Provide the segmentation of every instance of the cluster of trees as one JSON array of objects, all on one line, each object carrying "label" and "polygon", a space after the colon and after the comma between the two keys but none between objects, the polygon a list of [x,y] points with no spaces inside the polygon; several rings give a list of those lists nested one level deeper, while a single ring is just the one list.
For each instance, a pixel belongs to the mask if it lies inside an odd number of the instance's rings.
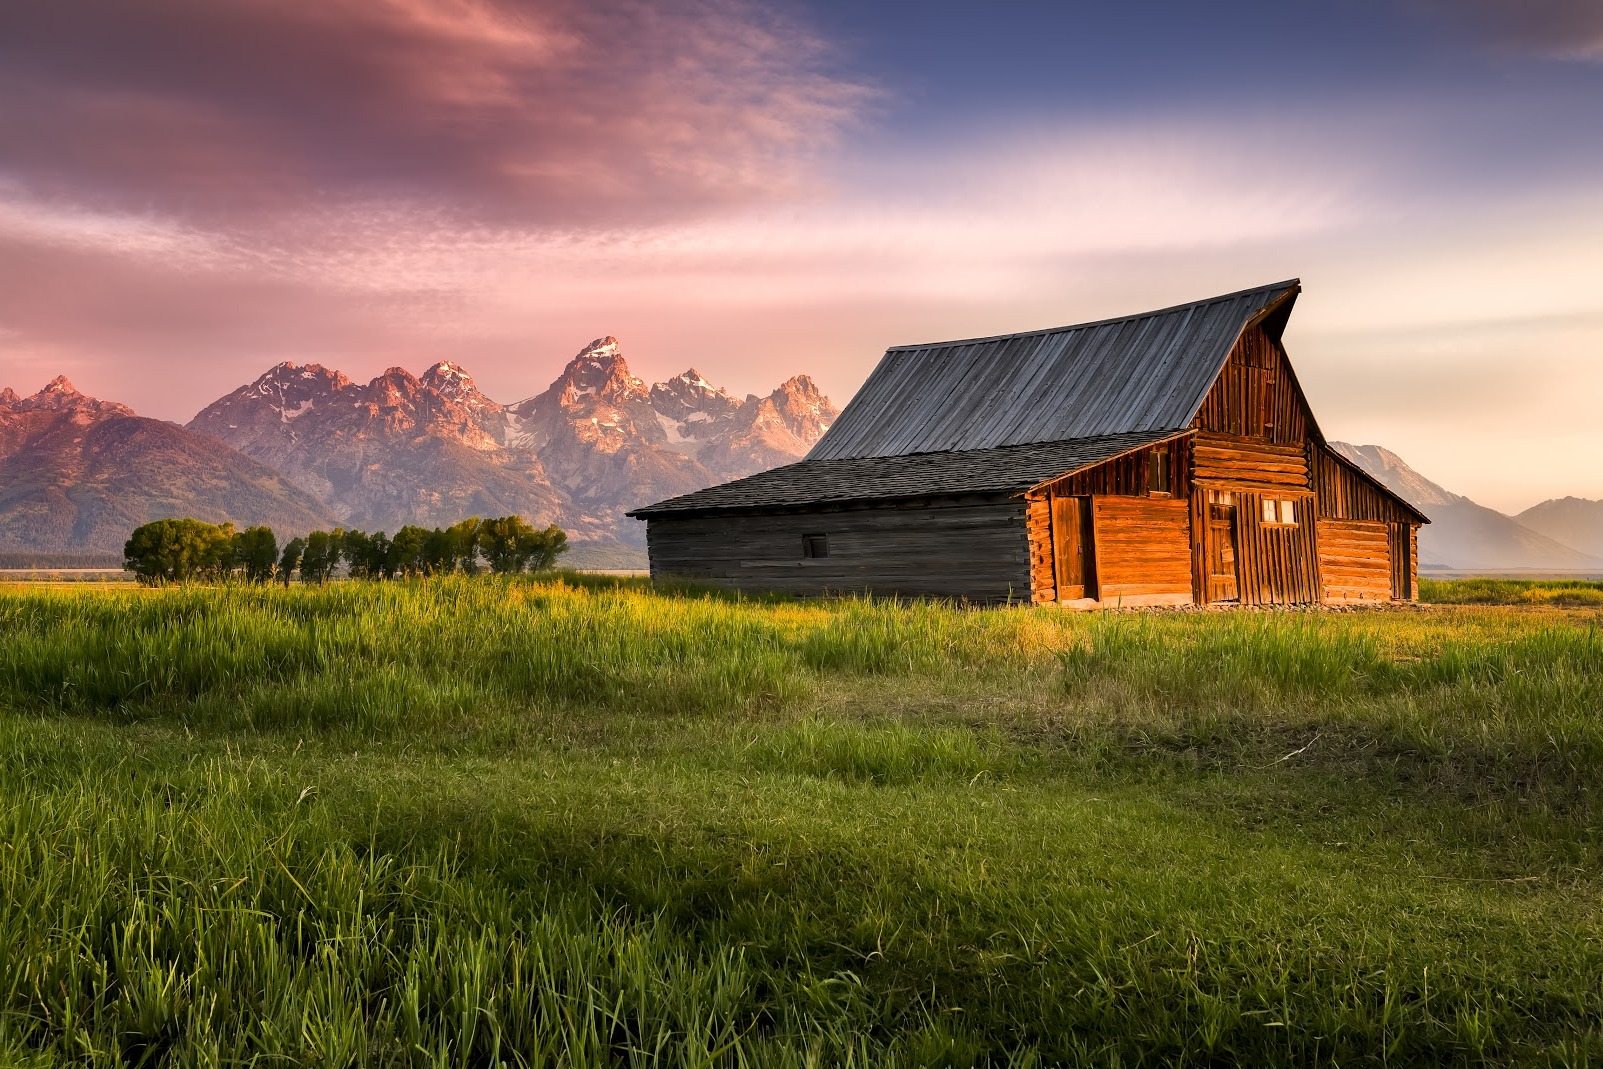
[{"label": "cluster of trees", "polygon": [[554,525],[539,530],[517,515],[490,519],[470,518],[446,528],[403,527],[392,536],[342,528],[295,537],[280,547],[271,528],[256,525],[237,532],[231,524],[212,524],[189,518],[160,520],[137,527],[124,546],[124,565],[143,582],[154,583],[240,578],[257,584],[275,580],[288,584],[298,574],[302,582],[325,582],[344,568],[352,578],[380,579],[459,572],[474,574],[486,569],[501,574],[550,569],[567,546],[566,533]]}]

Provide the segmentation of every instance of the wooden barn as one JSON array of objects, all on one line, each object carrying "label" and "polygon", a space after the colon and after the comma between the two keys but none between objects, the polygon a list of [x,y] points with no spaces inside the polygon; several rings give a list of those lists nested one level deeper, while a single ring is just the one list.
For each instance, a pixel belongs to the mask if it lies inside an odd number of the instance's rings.
[{"label": "wooden barn", "polygon": [[1301,285],[1293,280],[1138,315],[1005,336],[891,348],[831,428],[801,462],[634,510],[646,522],[652,574],[738,588],[812,594],[851,592],[1064,604],[1080,607],[1188,604],[1284,605],[1412,600],[1416,594],[1418,528],[1428,518],[1327,447],[1280,340]]}]

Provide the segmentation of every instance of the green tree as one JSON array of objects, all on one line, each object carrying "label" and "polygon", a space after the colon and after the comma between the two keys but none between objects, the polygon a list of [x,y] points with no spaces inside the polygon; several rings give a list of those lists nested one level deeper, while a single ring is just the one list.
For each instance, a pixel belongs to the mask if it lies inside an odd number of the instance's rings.
[{"label": "green tree", "polygon": [[326,583],[340,563],[344,533],[342,529],[331,532],[315,531],[307,535],[300,565],[301,580],[308,583]]},{"label": "green tree", "polygon": [[470,575],[478,573],[480,566],[479,555],[482,520],[475,516],[462,520],[446,529],[445,533],[449,547],[449,551],[454,558],[455,567]]},{"label": "green tree", "polygon": [[231,550],[233,566],[243,570],[246,579],[253,583],[265,583],[271,579],[278,556],[276,537],[270,528],[258,525],[250,527],[233,536]]},{"label": "green tree", "polygon": [[530,570],[542,570],[553,566],[557,557],[567,549],[565,532],[553,525],[542,530],[535,528],[519,515],[484,520],[478,530],[478,545],[493,572],[507,574]]},{"label": "green tree", "polygon": [[300,565],[306,543],[304,539],[298,536],[291,539],[284,547],[278,563],[278,575],[281,582],[287,587],[293,574]]},{"label": "green tree", "polygon": [[351,529],[340,532],[339,551],[349,565],[349,575],[354,578],[377,578],[383,567],[383,561],[375,558],[374,537],[358,529]]},{"label": "green tree", "polygon": [[453,547],[452,528],[444,529],[436,528],[429,531],[424,543],[422,554],[422,571],[428,575],[449,574],[457,568],[457,555]]},{"label": "green tree", "polygon": [[197,578],[221,578],[231,566],[234,532],[231,524],[217,525],[191,518],[174,518],[155,521],[136,528],[124,545],[125,566],[144,583],[182,582]]},{"label": "green tree", "polygon": [[529,530],[518,538],[518,551],[521,570],[540,571],[551,569],[559,556],[568,549],[566,532],[554,525],[548,525],[544,530]]},{"label": "green tree", "polygon": [[492,572],[506,574],[519,570],[518,540],[521,535],[532,529],[520,516],[514,516],[486,519],[480,524],[477,534],[477,544]]},{"label": "green tree", "polygon": [[370,541],[370,578],[393,578],[395,573],[391,561],[393,541],[382,531],[373,535]]},{"label": "green tree", "polygon": [[424,568],[424,553],[430,534],[427,529],[414,525],[402,526],[391,541],[389,549],[389,560],[392,574],[414,576],[421,574]]}]

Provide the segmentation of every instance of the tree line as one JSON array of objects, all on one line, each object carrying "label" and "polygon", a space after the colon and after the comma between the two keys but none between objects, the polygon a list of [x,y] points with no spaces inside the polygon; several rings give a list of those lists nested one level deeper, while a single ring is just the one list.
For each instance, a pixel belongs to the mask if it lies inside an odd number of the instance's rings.
[{"label": "tree line", "polygon": [[236,530],[231,523],[215,524],[191,518],[162,519],[137,527],[124,545],[124,566],[143,583],[242,580],[255,583],[277,581],[288,585],[297,575],[302,582],[324,583],[344,568],[352,578],[375,579],[486,571],[503,574],[550,569],[567,547],[566,532],[553,525],[540,530],[516,515],[489,519],[469,518],[445,528],[403,527],[392,536],[343,527],[294,537],[280,547],[273,530],[263,525]]}]

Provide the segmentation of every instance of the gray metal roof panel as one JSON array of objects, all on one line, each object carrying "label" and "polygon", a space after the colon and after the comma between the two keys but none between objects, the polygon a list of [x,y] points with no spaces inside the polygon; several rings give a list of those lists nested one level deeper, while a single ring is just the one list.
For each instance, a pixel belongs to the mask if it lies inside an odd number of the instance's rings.
[{"label": "gray metal roof panel", "polygon": [[1299,282],[1291,280],[1157,311],[1097,322],[995,337],[890,348],[839,418],[808,455],[809,461],[959,451],[1169,429],[1188,426],[1244,327],[1297,294]]},{"label": "gray metal roof panel", "polygon": [[1019,492],[1183,432],[1172,430],[1091,437],[1067,441],[869,458],[810,459],[630,511],[629,516],[649,518],[659,515],[741,511],[965,494]]}]

